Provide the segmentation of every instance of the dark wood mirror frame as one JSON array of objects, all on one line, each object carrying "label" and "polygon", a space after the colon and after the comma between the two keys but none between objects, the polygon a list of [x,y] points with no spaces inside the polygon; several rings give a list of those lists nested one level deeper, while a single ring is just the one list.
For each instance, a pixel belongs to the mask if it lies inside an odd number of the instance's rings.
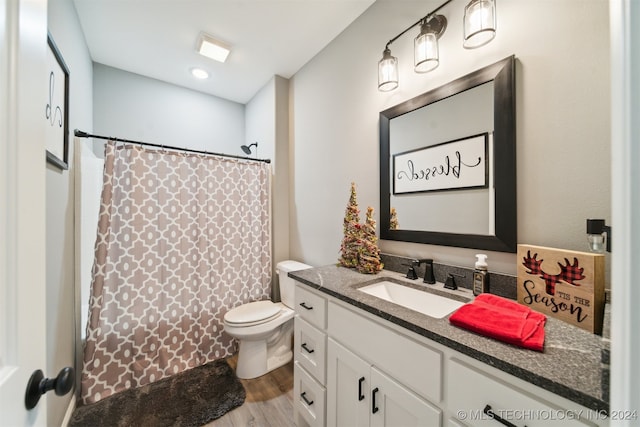
[{"label": "dark wood mirror frame", "polygon": [[[381,112],[380,119],[380,239],[489,250],[516,253],[517,247],[516,146],[515,109],[515,58],[513,55],[498,62],[471,73],[433,90],[429,91]],[[439,232],[412,230],[390,230],[390,120],[412,111],[455,95],[490,81],[494,81],[494,151],[493,165],[495,193],[495,235],[462,234],[453,232]]]}]

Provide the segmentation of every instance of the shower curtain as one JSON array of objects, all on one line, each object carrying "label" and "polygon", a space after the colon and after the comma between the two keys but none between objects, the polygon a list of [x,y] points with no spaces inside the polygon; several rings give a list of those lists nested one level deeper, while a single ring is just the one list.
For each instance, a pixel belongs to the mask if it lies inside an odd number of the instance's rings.
[{"label": "shower curtain", "polygon": [[118,145],[108,141],[105,150],[104,180],[96,245],[81,385],[83,403],[92,403],[122,390],[141,386],[182,371],[233,354],[235,343],[223,331],[223,315],[230,309],[243,303],[269,298],[271,284],[270,199],[270,167],[266,163],[172,151],[146,149],[135,145]]}]

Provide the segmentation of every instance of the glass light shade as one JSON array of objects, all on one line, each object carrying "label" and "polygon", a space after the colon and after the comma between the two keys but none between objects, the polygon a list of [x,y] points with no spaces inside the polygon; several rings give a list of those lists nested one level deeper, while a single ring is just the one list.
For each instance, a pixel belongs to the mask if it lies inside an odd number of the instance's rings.
[{"label": "glass light shade", "polygon": [[465,7],[464,20],[464,36],[463,47],[469,49],[480,47],[490,42],[495,37],[496,29],[495,0],[473,0]]},{"label": "glass light shade", "polygon": [[384,92],[393,90],[398,87],[398,62],[396,57],[391,56],[391,53],[389,49],[385,49],[383,53],[383,57],[378,64],[378,89]]},{"label": "glass light shade", "polygon": [[587,239],[590,251],[597,253],[604,253],[606,246],[606,236],[603,232],[602,234],[588,234]]},{"label": "glass light shade", "polygon": [[611,227],[606,225],[604,219],[587,219],[586,224],[587,239],[590,251],[599,253],[603,253],[605,250],[609,252],[611,251]]},{"label": "glass light shade", "polygon": [[418,73],[423,73],[431,71],[438,67],[439,63],[439,58],[438,43],[436,35],[432,32],[424,32],[422,31],[414,41],[414,70]]}]

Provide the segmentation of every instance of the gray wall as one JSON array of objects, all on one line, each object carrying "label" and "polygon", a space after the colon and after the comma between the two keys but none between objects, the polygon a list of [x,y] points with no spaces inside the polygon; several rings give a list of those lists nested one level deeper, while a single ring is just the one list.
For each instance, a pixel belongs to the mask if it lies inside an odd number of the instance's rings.
[{"label": "gray wall", "polygon": [[[585,218],[610,218],[610,116],[608,4],[606,0],[527,1],[517,0],[497,2],[498,31],[495,39],[485,47],[467,51],[461,46],[464,2],[452,2],[441,11],[448,19],[449,27],[440,40],[440,67],[426,75],[413,73],[413,39],[419,30],[411,31],[391,45],[392,54],[400,59],[400,87],[392,92],[377,92],[377,66],[386,42],[429,11],[424,1],[405,1],[379,0],[291,79],[292,136],[293,154],[291,224],[291,256],[314,265],[336,263],[342,232],[342,222],[349,195],[349,182],[356,181],[361,212],[369,205],[379,208],[378,113],[383,110],[513,54],[517,57],[517,142],[518,242],[586,251]],[[409,256],[434,258],[437,262],[473,267],[475,250],[386,241],[379,241],[382,251]],[[489,252],[489,270],[515,274],[515,255]]]},{"label": "gray wall", "polygon": [[[76,319],[77,314],[75,280],[76,274],[74,257],[75,243],[74,220],[74,146],[73,128],[92,130],[92,63],[76,13],[72,0],[48,0],[48,22],[49,30],[70,71],[69,102],[69,170],[63,171],[47,164],[46,175],[46,253],[47,261],[46,276],[47,364],[44,374],[53,378],[64,366],[75,366],[78,376],[81,368],[74,364],[77,328]],[[70,402],[72,394],[61,397],[49,393],[47,425],[60,425]]]},{"label": "gray wall", "polygon": [[245,142],[244,105],[103,65],[95,62],[93,81],[94,103],[93,117],[95,134],[196,149],[243,156],[240,146]]},{"label": "gray wall", "polygon": [[[278,283],[275,273],[275,267],[278,262],[289,258],[289,163],[288,159],[289,145],[289,80],[275,75],[266,85],[261,88],[246,105],[245,114],[246,144],[258,142],[258,158],[271,158],[272,178],[272,204],[271,208],[273,237],[272,246],[273,272],[274,283]],[[274,297],[279,298],[277,290]]]}]

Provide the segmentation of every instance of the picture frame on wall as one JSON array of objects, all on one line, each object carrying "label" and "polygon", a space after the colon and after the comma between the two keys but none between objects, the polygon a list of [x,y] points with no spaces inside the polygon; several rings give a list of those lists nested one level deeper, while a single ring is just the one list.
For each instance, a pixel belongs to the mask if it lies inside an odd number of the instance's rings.
[{"label": "picture frame on wall", "polygon": [[47,85],[48,89],[47,100],[44,110],[44,117],[47,122],[45,137],[46,141],[46,156],[47,162],[63,170],[68,170],[68,154],[69,150],[68,135],[69,72],[68,68],[50,33],[48,33],[47,72]]},{"label": "picture frame on wall", "polygon": [[393,190],[393,195],[423,193],[435,191],[444,191],[479,188],[487,188],[489,179],[488,151],[489,141],[489,132],[484,133],[398,153],[392,156]]}]

